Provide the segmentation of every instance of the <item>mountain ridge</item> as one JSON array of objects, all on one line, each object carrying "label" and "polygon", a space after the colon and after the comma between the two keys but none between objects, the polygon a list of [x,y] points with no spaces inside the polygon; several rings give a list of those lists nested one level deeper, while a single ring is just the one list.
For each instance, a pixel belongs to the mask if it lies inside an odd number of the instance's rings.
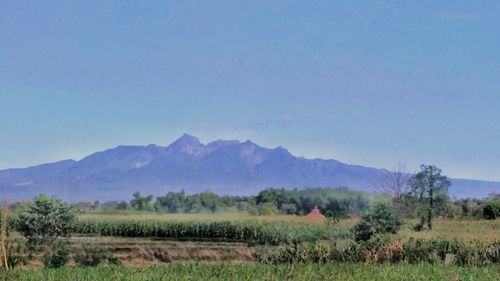
[{"label": "mountain ridge", "polygon": [[[152,144],[144,146],[122,145],[109,149],[93,153],[77,161],[70,159],[24,168],[0,170],[0,197],[16,199],[28,199],[41,193],[62,196],[67,196],[66,200],[109,200],[128,199],[135,190],[150,194],[160,195],[170,191],[178,191],[182,189],[189,193],[194,193],[208,190],[223,194],[246,195],[255,194],[262,189],[273,186],[290,188],[331,187],[345,186],[352,189],[371,192],[376,191],[375,185],[386,174],[388,170],[344,163],[334,159],[310,159],[294,156],[285,147],[265,148],[249,140],[242,142],[238,140],[216,140],[203,145],[197,137],[185,134],[166,147]],[[451,179],[453,185],[450,193],[457,197],[484,197],[489,193],[500,189],[500,183],[465,179]]]}]

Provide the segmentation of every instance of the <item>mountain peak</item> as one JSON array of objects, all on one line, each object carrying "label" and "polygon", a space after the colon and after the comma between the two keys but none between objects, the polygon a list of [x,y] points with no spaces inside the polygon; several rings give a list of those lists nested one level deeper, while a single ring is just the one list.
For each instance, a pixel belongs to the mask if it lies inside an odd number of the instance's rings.
[{"label": "mountain peak", "polygon": [[281,146],[279,146],[273,149],[275,151],[283,152],[289,154],[290,154],[288,150],[285,148]]},{"label": "mountain peak", "polygon": [[198,154],[201,150],[203,146],[203,145],[199,140],[198,138],[191,135],[185,133],[179,138],[174,142],[168,146],[171,149],[180,151],[189,154]]},{"label": "mountain peak", "polygon": [[242,143],[243,145],[252,146],[259,146],[250,140],[246,140],[246,141]]},{"label": "mountain peak", "polygon": [[198,138],[189,134],[185,133],[181,136],[181,137],[177,139],[174,143],[179,142],[183,142],[183,143],[187,142],[194,143],[192,142],[199,143],[200,143]]}]

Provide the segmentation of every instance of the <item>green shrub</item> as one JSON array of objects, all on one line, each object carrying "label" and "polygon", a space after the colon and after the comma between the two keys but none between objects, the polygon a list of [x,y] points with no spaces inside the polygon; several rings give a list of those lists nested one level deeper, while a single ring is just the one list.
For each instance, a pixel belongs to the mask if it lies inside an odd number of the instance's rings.
[{"label": "green shrub", "polygon": [[271,215],[279,213],[279,212],[274,203],[270,202],[266,202],[268,203],[263,203],[258,206],[257,209],[259,215]]},{"label": "green shrub", "polygon": [[69,252],[68,248],[64,245],[57,245],[54,250],[54,251],[46,253],[44,257],[43,258],[43,262],[46,268],[58,268],[62,267],[67,264],[67,263],[69,259]]},{"label": "green shrub", "polygon": [[364,216],[363,214],[361,221],[355,226],[354,231],[355,239],[358,241],[365,241],[369,240],[372,236],[376,234],[389,233],[396,233],[399,229],[401,222],[394,212],[391,206],[384,202],[376,202],[368,211]]},{"label": "green shrub", "polygon": [[83,247],[81,251],[74,256],[74,259],[77,264],[83,266],[97,266],[104,263],[113,264],[117,265],[120,264],[119,260],[110,252],[106,248],[95,245],[91,247]]},{"label": "green shrub", "polygon": [[418,263],[425,262],[433,264],[438,262],[440,259],[433,244],[435,244],[432,240],[416,239],[411,238],[405,242],[404,247],[405,256],[405,260],[410,263]]},{"label": "green shrub", "polygon": [[44,195],[40,195],[34,199],[33,204],[30,205],[27,210],[20,214],[16,224],[17,229],[27,240],[28,244],[35,246],[43,245],[45,246],[54,244],[59,237],[66,237],[70,234],[75,219],[75,215],[68,204],[54,197],[49,197]]},{"label": "green shrub", "polygon": [[286,245],[280,246],[262,246],[256,248],[256,260],[261,263],[268,264],[272,264],[291,263],[293,259],[290,247]]},{"label": "green shrub", "polygon": [[492,201],[486,204],[483,209],[483,216],[484,218],[489,220],[493,220],[499,217],[500,217],[500,200],[494,200],[496,201]]},{"label": "green shrub", "polygon": [[359,262],[364,261],[364,256],[365,250],[364,246],[352,239],[341,239],[335,241],[333,245],[331,255],[331,259],[338,262]]},{"label": "green shrub", "polygon": [[315,262],[321,263],[325,263],[326,262],[331,258],[332,252],[332,243],[328,241],[316,241],[313,248],[312,253]]}]

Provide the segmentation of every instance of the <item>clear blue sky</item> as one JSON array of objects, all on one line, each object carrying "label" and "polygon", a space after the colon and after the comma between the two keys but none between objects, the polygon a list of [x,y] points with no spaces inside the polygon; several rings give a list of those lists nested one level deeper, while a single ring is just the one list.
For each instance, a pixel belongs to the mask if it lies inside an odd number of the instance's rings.
[{"label": "clear blue sky", "polygon": [[21,167],[68,158],[79,159],[89,153],[123,144],[168,144],[186,131],[206,142],[216,139],[250,139],[266,147],[285,146],[294,154],[314,158],[333,158],[350,163],[392,168],[400,161],[413,169],[422,163],[435,164],[454,177],[500,180],[500,16],[500,1],[336,1],[0,1],[0,168]]}]

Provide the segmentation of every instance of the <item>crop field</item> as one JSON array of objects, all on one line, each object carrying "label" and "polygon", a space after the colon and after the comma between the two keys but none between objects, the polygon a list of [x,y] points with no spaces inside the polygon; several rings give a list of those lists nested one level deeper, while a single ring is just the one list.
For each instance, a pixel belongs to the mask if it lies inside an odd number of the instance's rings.
[{"label": "crop field", "polygon": [[[312,225],[308,229],[315,229],[319,232],[328,231],[329,235],[337,235],[341,237],[359,221],[359,219],[344,219],[332,224],[325,223],[324,219],[312,218],[305,216],[281,215],[263,216],[255,216],[244,214],[159,214],[128,212],[111,212],[109,213],[95,213],[80,215],[79,220],[87,222],[117,223],[127,221],[141,222],[147,225],[149,223],[159,225],[170,222],[226,222],[243,223],[246,225],[281,225],[284,229],[288,226],[292,225],[307,228],[303,225]],[[432,231],[424,231],[416,232],[411,229],[417,222],[413,220],[406,221],[398,235],[403,238],[411,237],[427,239],[440,237],[453,239],[492,241],[500,239],[500,220],[478,220],[436,219],[434,223],[434,227]],[[316,238],[320,239],[326,237],[321,235]]]},{"label": "crop field", "polygon": [[[354,239],[352,229],[359,219],[344,219],[336,221],[292,215],[255,216],[244,214],[163,214],[115,211],[90,213],[79,215],[68,243],[71,254],[69,266],[58,269],[43,269],[42,257],[36,256],[17,269],[0,275],[0,280],[198,280],[319,280],[420,280],[498,280],[500,276],[500,220],[451,220],[435,219],[433,231],[415,231],[411,228],[416,222],[408,219],[397,234],[389,236],[389,240],[370,244],[357,243]],[[120,261],[121,266],[102,265],[96,268],[79,267],[74,256],[85,247],[95,248],[110,253]],[[444,266],[444,260],[447,253],[453,253],[456,257],[456,266]],[[10,239],[22,239],[14,230]]]},{"label": "crop field", "polygon": [[265,220],[251,220],[246,217],[238,218],[232,220],[204,219],[194,216],[165,216],[156,217],[148,216],[143,219],[139,216],[133,216],[128,219],[123,216],[112,217],[108,216],[80,218],[76,224],[74,232],[81,235],[119,236],[124,237],[141,237],[146,238],[150,237],[180,240],[207,240],[230,241],[240,241],[261,244],[269,244],[276,245],[284,243],[297,243],[328,239],[333,237],[340,238],[347,238],[350,234],[347,226],[339,226],[334,228],[324,222],[315,219],[308,222],[303,218],[289,216],[289,222],[283,217],[269,218]]},{"label": "crop field", "polygon": [[141,267],[103,267],[93,268],[83,267],[40,270],[16,270],[0,274],[0,280],[5,281],[15,280],[34,281],[61,281],[65,280],[80,281],[92,281],[96,280],[107,281],[185,280],[296,280],[332,280],[355,281],[370,281],[374,280],[383,281],[411,280],[416,281],[420,280],[453,281],[459,280],[476,281],[490,281],[500,279],[500,266],[496,266],[476,268],[450,267],[439,265],[417,264],[418,265],[399,264],[395,265],[383,264],[375,266],[368,264],[333,263],[323,264],[286,264],[274,266],[251,263],[235,264],[219,263],[215,264],[199,263],[195,264],[189,263]]}]

